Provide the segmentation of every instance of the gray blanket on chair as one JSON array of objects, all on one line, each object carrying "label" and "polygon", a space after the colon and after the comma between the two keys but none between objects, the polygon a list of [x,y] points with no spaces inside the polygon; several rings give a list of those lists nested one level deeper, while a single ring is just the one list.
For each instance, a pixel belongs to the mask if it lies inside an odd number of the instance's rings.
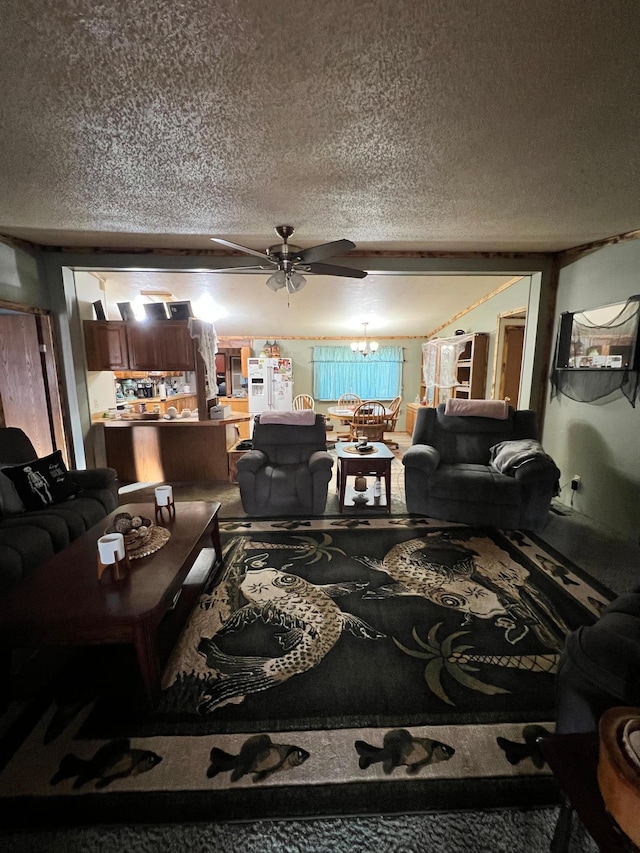
[{"label": "gray blanket on chair", "polygon": [[546,460],[553,461],[545,452],[539,442],[533,439],[504,440],[490,448],[490,467],[499,472],[514,477],[516,469],[527,463],[534,461]]}]

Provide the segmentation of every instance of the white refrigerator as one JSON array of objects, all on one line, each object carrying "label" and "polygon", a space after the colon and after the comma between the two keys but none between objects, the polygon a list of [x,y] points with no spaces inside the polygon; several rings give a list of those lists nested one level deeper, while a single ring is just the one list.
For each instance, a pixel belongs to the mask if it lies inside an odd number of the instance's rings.
[{"label": "white refrigerator", "polygon": [[293,392],[293,385],[292,362],[291,358],[248,358],[248,405],[250,414],[257,414],[264,411],[288,411],[292,410]]}]

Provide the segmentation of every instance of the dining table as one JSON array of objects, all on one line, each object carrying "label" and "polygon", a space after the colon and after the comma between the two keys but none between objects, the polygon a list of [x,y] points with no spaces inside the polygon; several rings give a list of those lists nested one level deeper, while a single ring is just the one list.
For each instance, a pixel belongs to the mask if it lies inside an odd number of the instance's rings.
[{"label": "dining table", "polygon": [[[326,410],[329,416],[342,422],[348,422],[357,407],[355,406],[345,407],[331,406]],[[389,408],[385,407],[385,415],[391,416],[392,412]]]},{"label": "dining table", "polygon": [[[352,429],[351,420],[356,409],[362,404],[345,407],[334,406],[328,407],[327,411],[330,417],[337,419],[343,426],[345,433],[338,434],[338,438],[347,439],[352,437]],[[362,434],[367,436],[372,440],[383,441],[384,433],[384,426],[381,426],[378,417],[372,420],[372,425],[368,431],[366,427],[366,423],[359,422],[362,427]],[[385,416],[391,417],[393,413],[389,408],[385,407]]]}]

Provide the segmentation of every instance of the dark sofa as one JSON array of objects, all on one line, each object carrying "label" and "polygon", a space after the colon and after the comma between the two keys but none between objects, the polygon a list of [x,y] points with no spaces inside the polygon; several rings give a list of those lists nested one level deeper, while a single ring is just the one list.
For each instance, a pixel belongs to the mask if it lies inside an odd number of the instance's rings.
[{"label": "dark sofa", "polygon": [[445,415],[445,403],[435,408],[423,407],[418,411],[411,446],[404,455],[406,504],[409,512],[461,523],[511,529],[540,529],[547,524],[550,502],[556,492],[560,473],[554,462],[539,448],[536,413],[531,410],[515,410],[509,406],[506,418]]},{"label": "dark sofa", "polygon": [[40,509],[25,510],[17,496],[15,488],[2,469],[35,461],[37,456],[31,441],[21,429],[10,427],[0,428],[0,595],[20,581],[22,576],[62,549],[118,506],[118,484],[116,470],[109,468],[69,471],[69,478],[77,492],[73,497],[53,503]]}]

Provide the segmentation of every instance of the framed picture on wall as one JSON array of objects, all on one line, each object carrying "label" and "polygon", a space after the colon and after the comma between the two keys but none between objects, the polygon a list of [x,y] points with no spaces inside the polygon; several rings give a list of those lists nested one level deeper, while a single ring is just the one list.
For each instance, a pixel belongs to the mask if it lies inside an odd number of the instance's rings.
[{"label": "framed picture on wall", "polygon": [[103,304],[101,300],[97,300],[97,301],[92,302],[96,317],[96,320],[102,321],[106,320],[106,317]]}]

